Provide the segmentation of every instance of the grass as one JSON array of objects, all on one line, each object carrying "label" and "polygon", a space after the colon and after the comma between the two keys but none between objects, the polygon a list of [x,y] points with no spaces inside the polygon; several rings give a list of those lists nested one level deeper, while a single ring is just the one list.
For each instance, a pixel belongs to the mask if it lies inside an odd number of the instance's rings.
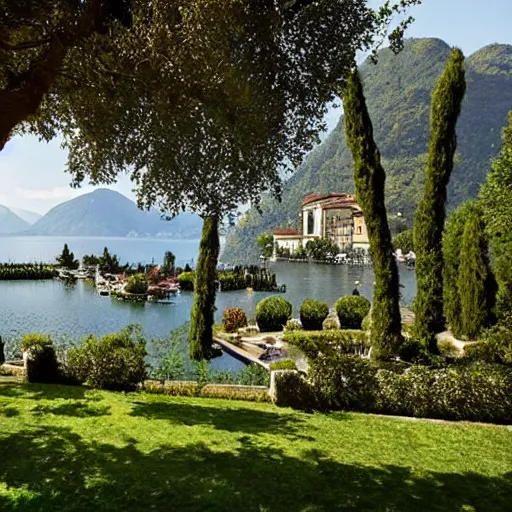
[{"label": "grass", "polygon": [[506,427],[412,421],[359,414],[308,415],[264,404],[193,398],[174,398],[142,394],[116,394],[77,387],[24,385],[4,379],[0,384],[0,508],[1,512],[44,511],[243,511],[247,512],[365,510],[390,511],[509,511],[512,498],[512,432]]}]

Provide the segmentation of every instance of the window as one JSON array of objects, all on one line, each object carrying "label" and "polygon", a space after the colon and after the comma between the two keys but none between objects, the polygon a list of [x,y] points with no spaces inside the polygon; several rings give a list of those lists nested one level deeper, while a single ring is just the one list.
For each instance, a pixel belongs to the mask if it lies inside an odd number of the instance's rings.
[{"label": "window", "polygon": [[314,214],[313,210],[309,210],[307,214],[308,215],[307,220],[307,234],[310,235],[314,234]]},{"label": "window", "polygon": [[360,226],[358,226],[357,231],[358,234],[362,234],[362,227]]}]

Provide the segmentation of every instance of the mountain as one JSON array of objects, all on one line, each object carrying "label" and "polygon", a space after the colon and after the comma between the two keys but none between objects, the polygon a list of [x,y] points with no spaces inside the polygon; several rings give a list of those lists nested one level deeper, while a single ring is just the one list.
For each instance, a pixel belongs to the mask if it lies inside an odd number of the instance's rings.
[{"label": "mountain", "polygon": [[8,208],[4,206],[0,205],[0,234],[11,234],[19,232],[24,230],[28,228],[29,224],[21,218],[14,213]]},{"label": "mountain", "polygon": [[[446,43],[438,39],[408,39],[401,54],[395,55],[388,48],[379,52],[377,65],[367,61],[360,67],[368,106],[373,122],[375,138],[380,149],[387,175],[386,190],[388,213],[393,215],[400,212],[408,224],[412,224],[415,209],[422,192],[429,134],[430,97],[433,88],[444,67],[451,50]],[[478,51],[466,59],[467,92],[458,126],[458,148],[455,167],[449,187],[449,209],[464,200],[475,196],[487,173],[490,161],[499,152],[501,129],[506,124],[508,111],[512,108],[512,46],[495,44]],[[343,115],[338,124],[325,141],[313,151],[285,184],[281,204],[268,198],[262,203],[262,215],[251,209],[227,240],[223,260],[233,262],[244,261],[257,257],[256,237],[278,226],[297,226],[301,200],[310,193],[353,192],[352,157],[345,140]]]},{"label": "mountain", "polygon": [[199,238],[201,233],[202,221],[198,216],[188,213],[182,214],[170,221],[162,220],[160,214],[155,211],[146,212],[139,209],[134,202],[118,192],[106,189],[99,189],[56,206],[24,233],[30,235],[71,236],[138,236],[142,237],[146,236],[174,238]]},{"label": "mountain", "polygon": [[35,224],[38,220],[42,218],[42,215],[38,213],[21,209],[15,208],[10,207],[9,209],[15,214],[26,222],[31,225]]}]

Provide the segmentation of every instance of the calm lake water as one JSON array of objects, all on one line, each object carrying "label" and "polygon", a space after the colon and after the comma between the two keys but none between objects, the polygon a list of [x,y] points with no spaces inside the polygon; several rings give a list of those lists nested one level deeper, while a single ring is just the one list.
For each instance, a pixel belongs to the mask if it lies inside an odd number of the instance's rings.
[{"label": "calm lake water", "polygon": [[[192,293],[185,292],[176,297],[174,305],[154,304],[136,304],[99,296],[93,286],[85,282],[69,285],[56,280],[44,281],[0,281],[0,335],[5,339],[19,338],[23,333],[34,332],[47,333],[59,337],[65,334],[78,339],[90,333],[100,335],[116,331],[129,324],[141,324],[148,337],[164,338],[173,330],[188,321],[193,297]],[[113,252],[119,255],[122,261],[140,262],[160,261],[166,249],[176,253],[178,263],[184,263],[197,259],[198,241],[185,241],[97,238],[23,238],[1,238],[0,261],[51,261],[66,241],[77,256],[101,252],[105,244]],[[294,316],[298,316],[298,309],[305,298],[313,297],[332,305],[341,296],[352,292],[355,281],[360,281],[359,289],[362,294],[370,299],[374,280],[372,268],[277,262],[270,267],[276,272],[278,284],[287,284],[287,292],[283,295],[294,305]],[[238,306],[245,310],[249,318],[254,316],[257,301],[272,294],[261,292],[249,293],[244,291],[218,293],[216,319],[220,322],[224,308]],[[416,289],[414,273],[402,267],[400,271],[402,287],[402,302],[409,305],[412,301]],[[242,364],[227,355],[213,361],[213,367],[237,369]]]}]

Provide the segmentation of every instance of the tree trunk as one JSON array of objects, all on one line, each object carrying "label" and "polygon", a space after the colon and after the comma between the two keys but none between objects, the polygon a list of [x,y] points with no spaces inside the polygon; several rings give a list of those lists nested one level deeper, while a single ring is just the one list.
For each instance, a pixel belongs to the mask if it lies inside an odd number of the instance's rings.
[{"label": "tree trunk", "polygon": [[427,165],[424,196],[418,207],[414,222],[414,244],[417,257],[416,263],[417,293],[415,304],[415,333],[417,338],[424,341],[432,353],[438,353],[436,334],[444,330],[445,322],[443,311],[443,268],[442,237],[444,228],[447,188],[454,164],[454,157],[457,145],[456,126],[466,88],[464,68],[464,56],[460,50],[454,49],[442,75],[437,84],[432,96],[431,121],[431,135]]},{"label": "tree trunk", "polygon": [[217,217],[204,217],[198,262],[195,270],[194,299],[191,313],[189,339],[191,357],[196,360],[207,359],[211,357],[216,292],[217,266],[220,249],[219,232],[219,222]]},{"label": "tree trunk", "polygon": [[349,77],[343,99],[344,103],[345,127],[347,142],[354,158],[354,177],[357,200],[363,210],[370,243],[370,253],[372,258],[375,276],[375,284],[372,309],[372,340],[373,352],[377,358],[385,360],[397,354],[403,340],[401,332],[401,318],[399,304],[399,281],[397,265],[393,250],[385,203],[385,172],[381,164],[379,151],[374,141],[372,124],[367,109],[359,74],[356,70]]}]

